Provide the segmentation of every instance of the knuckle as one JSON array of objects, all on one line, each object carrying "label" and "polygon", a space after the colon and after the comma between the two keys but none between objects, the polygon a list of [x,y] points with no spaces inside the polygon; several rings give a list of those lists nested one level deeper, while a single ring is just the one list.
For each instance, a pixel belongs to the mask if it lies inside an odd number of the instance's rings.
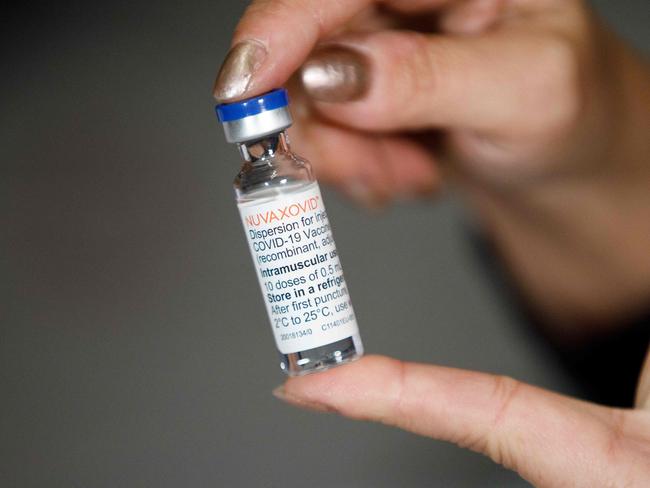
[{"label": "knuckle", "polygon": [[438,84],[440,59],[433,61],[432,44],[429,36],[418,33],[409,33],[409,36],[387,34],[388,37],[383,40],[386,48],[384,52],[386,64],[389,74],[387,90],[394,95],[390,99],[390,103],[383,104],[381,115],[386,116],[399,109],[405,121],[413,119],[411,112],[417,113],[422,108],[412,103],[403,103],[413,99],[414,95],[434,98]]},{"label": "knuckle", "polygon": [[625,432],[626,428],[627,414],[624,410],[612,409],[610,413],[610,418],[609,427],[607,431],[605,451],[610,459],[615,462],[617,459],[620,453],[626,446],[626,437]]},{"label": "knuckle", "polygon": [[504,427],[507,419],[511,414],[513,406],[521,394],[523,383],[508,376],[494,376],[493,396],[492,400],[494,407],[492,422],[492,427],[489,432],[485,445],[487,454],[496,462],[510,468],[516,468],[512,450],[508,436],[503,434]]},{"label": "knuckle", "polygon": [[425,91],[432,92],[436,84],[436,79],[439,71],[435,68],[440,61],[434,62],[432,51],[433,44],[428,36],[421,34],[416,34],[411,39],[412,47],[411,45],[410,56],[407,57],[406,70],[412,90]]},{"label": "knuckle", "polygon": [[[462,448],[471,450],[475,452],[484,453],[488,452],[488,441],[486,437],[481,435],[469,434],[464,436],[453,439],[453,442]],[[495,458],[491,456],[492,458],[496,460]]]},{"label": "knuckle", "polygon": [[499,376],[495,376],[494,381],[493,397],[495,408],[493,420],[493,427],[498,427],[502,425],[504,420],[509,412],[513,403],[519,394],[523,384],[511,377],[501,375]]},{"label": "knuckle", "polygon": [[584,104],[582,90],[582,77],[580,57],[576,45],[570,40],[557,35],[546,39],[537,52],[534,74],[534,80],[531,93],[539,102],[538,113],[543,115],[542,120],[547,130],[553,133],[571,130],[577,123],[580,118]]},{"label": "knuckle", "polygon": [[619,487],[645,486],[644,481],[647,482],[650,478],[650,466],[646,461],[650,455],[650,448],[648,435],[644,430],[644,423],[639,424],[635,416],[639,412],[620,409],[609,409],[609,416],[606,421],[601,452],[603,452],[606,466],[617,467],[613,470],[607,470],[606,475],[609,481],[606,486]]},{"label": "knuckle", "polygon": [[395,417],[401,419],[408,419],[409,417],[408,410],[405,405],[406,392],[407,386],[407,364],[401,361],[397,361],[394,363],[396,383],[394,398],[393,412]]},{"label": "knuckle", "polygon": [[[414,109],[418,111],[436,104],[434,100],[438,97],[443,80],[441,80],[442,74],[448,71],[446,67],[448,63],[446,57],[446,49],[435,49],[436,43],[432,43],[430,37],[422,35],[418,35],[413,38],[413,47],[411,56],[408,57],[406,72],[409,83],[404,84],[409,87],[410,93],[422,94],[428,101],[425,107],[414,104],[410,104]],[[405,99],[409,100],[409,93],[407,93]]]}]

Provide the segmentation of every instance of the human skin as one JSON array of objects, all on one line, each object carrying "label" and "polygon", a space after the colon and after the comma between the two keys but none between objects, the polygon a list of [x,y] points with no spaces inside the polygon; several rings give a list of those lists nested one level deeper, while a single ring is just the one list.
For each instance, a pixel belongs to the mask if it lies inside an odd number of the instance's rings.
[{"label": "human skin", "polygon": [[[639,311],[650,302],[650,71],[648,64],[604,27],[582,2],[574,0],[387,0],[379,7],[371,1],[270,0],[253,2],[241,20],[233,38],[233,48],[218,77],[214,95],[222,102],[255,95],[292,81],[296,122],[293,140],[298,152],[314,162],[319,178],[330,181],[366,205],[378,205],[394,199],[433,193],[445,182],[455,186],[473,207],[524,297],[546,324],[569,339],[608,328]],[[361,419],[375,420],[474,449],[515,470],[537,486],[650,486],[650,368],[647,359],[634,410],[612,409],[571,399],[502,377],[371,357],[322,374],[290,380],[275,394],[291,403]]]}]

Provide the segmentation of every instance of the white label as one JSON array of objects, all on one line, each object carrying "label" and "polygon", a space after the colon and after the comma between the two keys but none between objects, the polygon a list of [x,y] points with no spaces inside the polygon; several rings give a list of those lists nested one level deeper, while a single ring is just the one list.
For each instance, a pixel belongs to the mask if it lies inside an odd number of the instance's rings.
[{"label": "white label", "polygon": [[297,191],[280,195],[265,203],[248,202],[238,205],[258,276],[271,325],[279,352],[286,354],[307,350],[350,337],[359,332],[328,219],[317,182],[302,187]]}]

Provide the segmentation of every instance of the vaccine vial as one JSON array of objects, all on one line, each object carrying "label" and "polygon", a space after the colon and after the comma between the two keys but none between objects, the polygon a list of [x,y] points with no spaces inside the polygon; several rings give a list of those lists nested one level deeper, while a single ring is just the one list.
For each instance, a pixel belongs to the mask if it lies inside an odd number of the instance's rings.
[{"label": "vaccine vial", "polygon": [[227,141],[236,144],[244,163],[234,182],[237,203],[280,358],[280,368],[291,376],[320,371],[358,359],[364,352],[354,312],[318,184],[314,178],[310,163],[291,152],[286,131],[292,124],[287,93],[283,88],[256,97],[215,107],[218,119],[222,123]]}]

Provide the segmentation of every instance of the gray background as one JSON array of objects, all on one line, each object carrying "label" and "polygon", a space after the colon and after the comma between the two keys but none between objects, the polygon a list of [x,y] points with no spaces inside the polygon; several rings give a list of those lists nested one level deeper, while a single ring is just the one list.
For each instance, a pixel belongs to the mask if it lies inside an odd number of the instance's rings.
[{"label": "gray background", "polygon": [[[385,427],[300,411],[281,404],[269,393],[282,379],[255,278],[232,197],[230,183],[239,165],[235,149],[227,146],[213,117],[210,87],[244,3],[212,2],[110,2],[105,5],[67,2],[10,12],[10,27],[3,30],[0,126],[0,267],[2,292],[0,306],[0,487],[141,487],[212,486],[327,487],[526,486],[522,480],[478,455]],[[500,373],[564,392],[580,392],[512,310],[502,293],[491,284],[468,241],[462,210],[448,196],[439,203],[405,204],[371,216],[328,191],[326,197],[367,350],[399,357]],[[612,24],[640,47],[650,45],[648,0],[597,2]]]}]

